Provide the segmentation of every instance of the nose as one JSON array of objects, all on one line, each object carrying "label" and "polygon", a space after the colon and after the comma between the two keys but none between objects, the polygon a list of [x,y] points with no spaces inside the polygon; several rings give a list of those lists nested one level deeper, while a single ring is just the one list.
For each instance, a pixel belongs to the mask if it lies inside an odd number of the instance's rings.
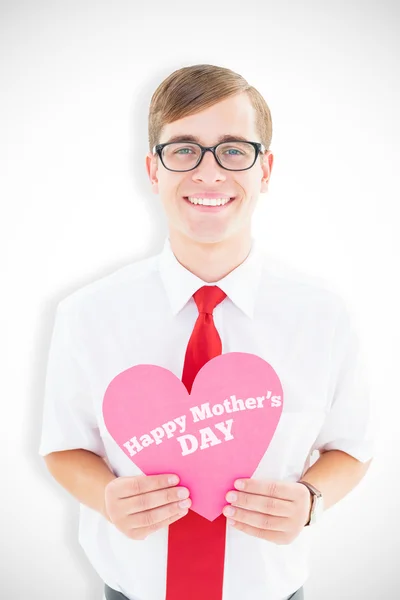
[{"label": "nose", "polygon": [[218,163],[211,150],[206,150],[200,163],[193,171],[193,178],[196,179],[204,180],[208,179],[213,180],[220,180],[226,178],[225,171]]}]

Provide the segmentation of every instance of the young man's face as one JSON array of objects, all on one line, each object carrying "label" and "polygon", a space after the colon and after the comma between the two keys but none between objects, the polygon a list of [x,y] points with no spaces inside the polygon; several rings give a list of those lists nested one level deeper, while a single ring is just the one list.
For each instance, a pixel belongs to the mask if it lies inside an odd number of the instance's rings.
[{"label": "young man's face", "polygon": [[[159,194],[167,217],[171,239],[176,235],[188,237],[197,242],[212,243],[243,235],[250,235],[251,225],[251,217],[260,193],[267,192],[269,179],[273,162],[273,156],[271,152],[259,156],[251,169],[240,171],[233,171],[225,169],[218,164],[211,152],[206,152],[200,164],[192,170],[184,172],[175,172],[167,170],[162,164],[159,158],[149,153],[146,157],[146,166],[154,193]],[[241,93],[222,101],[198,113],[165,125],[162,131],[160,143],[167,143],[173,136],[180,135],[183,141],[187,135],[196,136],[198,143],[208,147],[218,143],[218,138],[223,135],[242,136],[248,141],[261,142],[255,130],[255,112],[246,93]],[[229,196],[235,198],[222,207],[210,208],[191,204],[186,198],[190,196],[200,197],[206,193],[215,193],[217,197]]]}]

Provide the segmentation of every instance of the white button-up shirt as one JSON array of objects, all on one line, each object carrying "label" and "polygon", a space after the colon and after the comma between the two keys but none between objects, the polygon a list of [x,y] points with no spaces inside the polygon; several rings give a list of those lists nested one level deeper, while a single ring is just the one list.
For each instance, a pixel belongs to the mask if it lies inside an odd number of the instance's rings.
[{"label": "white button-up shirt", "polygon": [[[217,285],[228,295],[214,310],[214,321],[222,342],[222,352],[244,352],[256,354],[271,364],[280,379],[283,390],[283,410],[275,434],[253,477],[258,478],[298,481],[310,465],[312,451],[340,449],[364,463],[373,456],[372,409],[357,333],[344,300],[318,280],[271,260],[253,237],[251,251],[243,263],[222,279],[209,285]],[[135,364],[156,364],[168,369],[181,379],[186,348],[199,312],[192,295],[206,283],[181,265],[174,255],[167,236],[162,253],[126,266],[74,292],[60,302],[57,308],[47,367],[42,434],[39,453],[43,456],[54,451],[82,448],[107,458],[116,476],[130,476],[143,474],[118,446],[105,427],[102,412],[103,397],[111,379]],[[165,600],[168,528],[157,531],[143,540],[131,540],[95,510],[80,504],[79,541],[94,568],[105,583],[133,600]],[[309,574],[308,558],[315,525],[305,528],[290,545],[279,545],[253,537],[227,525],[223,600],[283,600],[304,584]]]}]

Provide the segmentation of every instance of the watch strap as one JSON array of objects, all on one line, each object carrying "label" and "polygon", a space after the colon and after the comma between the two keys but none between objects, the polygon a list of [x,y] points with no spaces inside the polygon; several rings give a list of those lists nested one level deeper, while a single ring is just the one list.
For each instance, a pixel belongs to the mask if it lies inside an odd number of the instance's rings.
[{"label": "watch strap", "polygon": [[315,504],[315,497],[322,497],[322,493],[310,483],[303,481],[299,481],[297,482],[302,484],[308,488],[311,494],[312,498],[312,504],[310,510],[310,514],[309,519],[305,526],[309,526],[311,522],[312,515]]},{"label": "watch strap", "polygon": [[300,481],[297,483],[300,483],[304,485],[309,489],[312,494],[318,497],[322,497],[322,493],[310,483],[305,481]]}]

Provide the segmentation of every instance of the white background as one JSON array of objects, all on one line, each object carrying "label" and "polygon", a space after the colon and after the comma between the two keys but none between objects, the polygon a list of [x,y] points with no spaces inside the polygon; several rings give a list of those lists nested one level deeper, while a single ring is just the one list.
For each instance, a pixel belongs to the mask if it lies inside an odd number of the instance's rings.
[{"label": "white background", "polygon": [[20,599],[101,600],[102,585],[77,542],[78,504],[50,476],[38,454],[46,364],[55,308],[59,301],[74,290],[129,263],[160,252],[167,229],[159,197],[152,193],[145,166],[148,109],[151,95],[164,78],[180,67],[201,63],[225,66],[241,74],[264,95],[272,113],[274,164],[268,194],[262,195],[254,217],[254,234],[269,253],[304,271],[324,277],[353,306],[370,368],[370,383],[381,421],[376,457],[366,477],[347,497],[326,512],[313,550],[312,573],[305,587],[306,600],[360,600],[400,597],[399,542],[400,529],[398,467],[399,393],[398,378],[400,325],[399,262],[399,64],[400,14],[398,2],[270,2],[262,1],[200,2],[58,2],[3,0],[0,4],[0,111],[1,211],[0,234],[1,285],[1,318],[0,520],[0,597]]}]

